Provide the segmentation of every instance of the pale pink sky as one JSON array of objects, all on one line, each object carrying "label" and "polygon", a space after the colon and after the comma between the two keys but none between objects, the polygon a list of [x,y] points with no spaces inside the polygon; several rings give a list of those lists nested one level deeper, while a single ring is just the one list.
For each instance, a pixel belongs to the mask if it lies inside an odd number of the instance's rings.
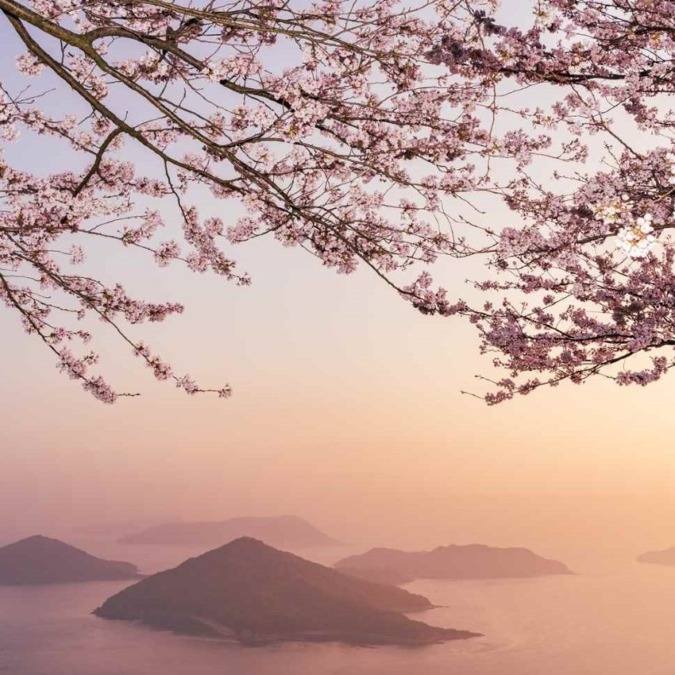
[{"label": "pale pink sky", "polygon": [[[490,374],[490,358],[479,357],[473,329],[458,320],[422,317],[368,272],[340,278],[302,251],[283,248],[273,241],[258,241],[234,251],[254,279],[253,287],[241,289],[215,278],[192,275],[179,269],[159,270],[143,261],[114,255],[100,259],[106,274],[131,279],[130,287],[149,288],[148,299],[185,301],[186,314],[138,332],[180,372],[188,371],[206,386],[233,385],[232,400],[186,396],[168,385],[157,384],[137,361],[112,341],[103,340],[103,366],[115,386],[141,391],[144,396],[105,407],[57,372],[50,353],[23,333],[14,315],[0,313],[2,344],[0,404],[3,426],[0,441],[0,538],[158,514],[201,519],[288,513],[304,516],[336,537],[369,544],[432,545],[477,541],[501,545],[526,545],[548,555],[578,555],[585,548],[634,553],[675,544],[675,469],[673,401],[675,378],[645,388],[619,388],[607,380],[548,390],[491,409],[459,390],[483,390],[473,374]],[[473,262],[466,267],[441,266],[438,275],[454,295],[467,295],[462,280],[480,269]],[[0,57],[12,48],[2,43]]]}]

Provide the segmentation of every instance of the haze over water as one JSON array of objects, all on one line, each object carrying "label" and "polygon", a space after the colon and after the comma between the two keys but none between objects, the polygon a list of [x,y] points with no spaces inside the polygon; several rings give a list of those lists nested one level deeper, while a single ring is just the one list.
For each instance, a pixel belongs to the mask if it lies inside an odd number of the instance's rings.
[{"label": "haze over water", "polygon": [[[491,409],[458,391],[473,386],[473,374],[489,367],[476,357],[471,335],[454,324],[417,316],[369,278],[339,279],[284,250],[278,258],[265,248],[256,283],[244,301],[227,288],[218,299],[192,302],[189,323],[178,321],[164,336],[166,347],[203,380],[231,381],[236,391],[231,400],[190,399],[147,381],[120,355],[120,377],[145,393],[141,398],[103,408],[53,370],[53,363],[5,319],[1,319],[8,352],[12,353],[0,398],[6,420],[0,458],[1,544],[36,533],[55,536],[101,556],[138,563],[148,573],[198,552],[152,551],[146,564],[140,548],[117,548],[101,538],[91,546],[72,532],[128,521],[121,535],[141,528],[140,522],[291,513],[306,517],[330,535],[364,549],[383,544],[412,549],[476,542],[497,546],[522,546],[568,564],[580,576],[497,582],[417,582],[407,587],[449,607],[418,615],[425,622],[481,632],[486,637],[420,649],[364,649],[331,645],[294,645],[249,649],[154,632],[145,628],[97,619],[88,613],[123,585],[101,583],[48,588],[0,589],[0,674],[8,675],[430,675],[674,675],[675,574],[671,570],[633,564],[636,554],[675,545],[673,378],[644,389],[621,389],[603,381],[582,387],[562,387]],[[213,299],[213,286],[200,278],[191,285]],[[236,331],[225,319],[236,315]],[[303,305],[291,298],[310,297]]]},{"label": "haze over water", "polygon": [[[127,623],[98,619],[89,612],[129,582],[96,582],[35,587],[0,587],[0,673],[8,675],[380,675],[442,675],[449,672],[464,675],[588,675],[670,675],[675,672],[675,643],[672,639],[672,627],[675,620],[675,570],[627,562],[602,572],[515,580],[468,581],[416,581],[405,588],[423,594],[442,607],[411,616],[432,624],[484,632],[484,637],[421,648],[364,648],[330,644],[290,644],[251,648],[160,632]],[[138,557],[161,567],[161,550],[168,566],[192,553],[186,550],[160,549],[151,554],[137,546]],[[318,552],[313,557],[326,561],[330,552]],[[128,554],[130,547],[119,547],[118,555]]]}]

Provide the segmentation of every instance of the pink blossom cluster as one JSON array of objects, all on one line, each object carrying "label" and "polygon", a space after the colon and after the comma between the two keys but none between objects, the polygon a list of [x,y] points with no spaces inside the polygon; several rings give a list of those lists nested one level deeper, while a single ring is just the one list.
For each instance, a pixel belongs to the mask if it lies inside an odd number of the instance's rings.
[{"label": "pink blossom cluster", "polygon": [[[433,290],[427,275],[410,285],[395,276],[411,266],[431,263],[441,256],[465,255],[467,244],[448,233],[454,218],[441,201],[477,189],[477,161],[490,152],[489,134],[477,113],[484,93],[452,77],[445,68],[430,68],[424,51],[447,33],[457,33],[470,14],[447,0],[405,8],[398,0],[354,4],[337,0],[295,5],[279,0],[228,0],[218,5],[157,0],[0,0],[0,22],[19,46],[15,74],[0,86],[0,135],[4,143],[33,143],[44,136],[63,159],[63,171],[42,176],[38,162],[0,163],[0,299],[56,354],[59,366],[101,400],[112,401],[116,395],[100,376],[90,373],[98,359],[92,351],[78,357],[62,346],[90,335],[76,324],[92,316],[110,325],[160,380],[171,379],[189,395],[202,390],[189,375],[176,376],[172,367],[127,333],[127,324],[160,321],[183,310],[177,303],[156,303],[133,297],[124,289],[123,278],[109,284],[86,272],[89,246],[98,241],[147,252],[160,267],[179,261],[195,272],[212,271],[240,284],[249,284],[248,275],[239,273],[229,247],[269,233],[286,246],[302,246],[324,264],[346,274],[365,264],[423,311],[450,312],[445,290]],[[247,213],[236,222],[223,217],[231,208],[207,212],[197,197],[205,186],[218,200],[237,202]],[[505,137],[501,153],[522,161],[522,144]],[[131,158],[143,156],[144,176]],[[148,204],[162,198],[162,211]],[[213,390],[228,396],[229,387]]]},{"label": "pink blossom cluster", "polygon": [[[62,345],[90,337],[76,322],[91,316],[110,324],[159,380],[170,380],[190,395],[203,390],[189,375],[179,376],[150,349],[127,334],[127,324],[160,321],[183,310],[175,302],[153,303],[128,295],[121,280],[110,284],[82,272],[91,241],[144,251],[160,267],[179,262],[196,272],[210,271],[244,286],[251,280],[237,269],[231,247],[264,235],[308,251],[324,265],[346,274],[364,265],[422,313],[466,317],[479,331],[482,349],[505,374],[485,398],[492,404],[566,379],[578,383],[602,373],[622,383],[646,383],[662,376],[674,362],[660,353],[675,346],[675,281],[669,231],[675,224],[675,112],[667,106],[674,87],[675,17],[670,0],[532,0],[527,25],[509,25],[508,4],[494,0],[346,1],[225,0],[219,3],[162,0],[0,0],[0,22],[21,49],[12,78],[0,77],[0,141],[4,144],[43,141],[63,154],[63,170],[44,176],[37,165],[0,159],[0,299],[56,354],[58,366],[103,401],[117,396],[99,375],[90,374],[96,354],[75,355]],[[434,285],[428,267],[440,259],[481,256],[487,274],[474,285],[486,298],[477,305]],[[504,222],[471,220],[466,211],[481,212],[482,196],[501,200],[513,215]],[[214,196],[217,207],[204,205],[204,189]],[[227,397],[230,387],[210,390]],[[229,218],[236,205],[245,215]]]},{"label": "pink blossom cluster", "polygon": [[673,108],[668,99],[674,90],[675,16],[672,2],[661,0],[545,0],[537,2],[533,22],[527,26],[508,25],[503,15],[476,10],[464,36],[447,35],[429,50],[430,60],[445,65],[454,76],[475,83],[489,80],[494,88],[526,87],[530,100],[549,100],[549,106],[523,107],[516,112],[531,123],[524,133],[533,140],[543,127],[552,138],[564,138],[568,148],[576,147],[577,162],[596,161],[602,170],[556,171],[548,182],[521,162],[521,169],[501,191],[514,216],[514,224],[483,229],[495,241],[487,260],[491,278],[476,283],[476,288],[492,297],[482,305],[465,312],[480,332],[482,351],[494,355],[493,365],[508,372],[508,378],[489,380],[495,387],[485,398],[491,404],[567,380],[580,384],[593,375],[604,375],[621,384],[647,384],[661,378],[675,363],[675,281],[670,231],[675,225]]}]

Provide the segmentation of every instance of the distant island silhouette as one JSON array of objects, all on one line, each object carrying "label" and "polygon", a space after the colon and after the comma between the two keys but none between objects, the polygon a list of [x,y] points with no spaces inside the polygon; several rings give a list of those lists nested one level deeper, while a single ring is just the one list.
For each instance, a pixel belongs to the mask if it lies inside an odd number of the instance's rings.
[{"label": "distant island silhouette", "polygon": [[477,544],[440,547],[430,551],[410,552],[386,548],[375,548],[363,554],[348,557],[335,564],[335,568],[346,574],[372,581],[395,584],[407,583],[417,579],[474,579],[528,577],[552,574],[572,574],[567,566],[560,562],[543,558],[524,548],[498,548]]},{"label": "distant island silhouette", "polygon": [[275,549],[256,539],[244,537],[185,562],[175,568],[150,576],[109,598],[93,614],[108,619],[129,620],[176,632],[232,639],[250,646],[278,641],[339,641],[351,644],[373,645],[384,644],[419,645],[477,636],[472,632],[431,626],[404,616],[402,612],[411,612],[432,608],[430,600],[398,588],[350,578],[335,570]]},{"label": "distant island silhouette", "polygon": [[0,585],[44,584],[101,580],[131,579],[140,577],[136,566],[126,562],[109,561],[95,557],[77,548],[58,540],[39,535],[35,535],[0,548]]},{"label": "distant island silhouette", "polygon": [[151,545],[169,545],[213,547],[222,545],[237,538],[248,536],[259,539],[272,546],[283,548],[298,548],[339,545],[339,543],[302,518],[295,516],[280,516],[278,517],[242,517],[219,521],[171,522],[150,527],[138,533],[122,537],[119,541],[123,543]]},{"label": "distant island silhouette", "polygon": [[643,563],[655,564],[669,566],[675,566],[675,547],[663,550],[646,552],[636,558],[637,561]]}]

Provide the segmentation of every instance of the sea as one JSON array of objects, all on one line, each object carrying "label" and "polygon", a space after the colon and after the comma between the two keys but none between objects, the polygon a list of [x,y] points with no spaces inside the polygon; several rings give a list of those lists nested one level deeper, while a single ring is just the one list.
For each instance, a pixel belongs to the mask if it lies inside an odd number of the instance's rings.
[{"label": "sea", "polygon": [[[409,591],[423,594],[440,607],[410,616],[431,624],[480,632],[482,637],[423,647],[358,647],[335,644],[286,643],[261,647],[245,647],[208,639],[181,636],[128,623],[99,619],[90,612],[130,582],[95,582],[42,586],[0,587],[0,675],[675,675],[675,568],[639,564],[628,558],[620,563],[567,576],[477,581],[417,581],[406,586]],[[88,550],[101,556],[138,562],[145,573],[173,566],[200,551],[168,547],[118,546],[90,543]],[[327,562],[326,555],[305,556]]]}]

